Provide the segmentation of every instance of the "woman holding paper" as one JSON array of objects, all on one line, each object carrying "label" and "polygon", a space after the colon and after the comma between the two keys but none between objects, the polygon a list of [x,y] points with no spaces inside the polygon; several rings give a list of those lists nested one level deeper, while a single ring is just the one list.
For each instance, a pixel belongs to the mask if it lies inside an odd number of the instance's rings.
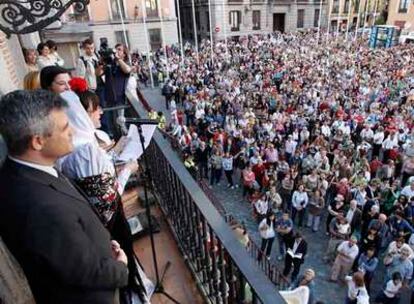
[{"label": "woman holding paper", "polygon": [[129,177],[139,169],[136,160],[128,162],[120,167],[115,167],[113,160],[118,149],[122,148],[122,145],[116,145],[109,154],[101,147],[102,143],[108,142],[109,137],[105,138],[104,133],[95,132],[100,125],[101,110],[99,106],[99,97],[94,93],[87,90],[86,81],[77,80],[70,81],[71,87],[77,94],[70,91],[65,92],[62,96],[69,103],[68,115],[70,123],[74,130],[73,140],[75,145],[75,151],[63,160],[61,165],[63,173],[74,181],[84,192],[88,197],[90,202],[96,210],[101,220],[110,233],[113,239],[119,242],[128,257],[129,279],[129,284],[127,289],[120,291],[121,304],[126,299],[133,297],[132,293],[136,295],[145,303],[149,301],[144,285],[145,276],[133,251],[131,232],[123,211],[121,196]]}]

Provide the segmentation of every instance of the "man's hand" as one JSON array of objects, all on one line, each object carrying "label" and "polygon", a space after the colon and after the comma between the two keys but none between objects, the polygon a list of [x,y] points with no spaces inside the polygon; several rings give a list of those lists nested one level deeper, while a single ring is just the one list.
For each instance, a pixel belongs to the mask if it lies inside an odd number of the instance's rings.
[{"label": "man's hand", "polygon": [[112,254],[114,259],[123,263],[127,266],[128,265],[128,261],[127,257],[125,253],[121,248],[119,243],[117,241],[113,240],[112,239],[111,244]]}]

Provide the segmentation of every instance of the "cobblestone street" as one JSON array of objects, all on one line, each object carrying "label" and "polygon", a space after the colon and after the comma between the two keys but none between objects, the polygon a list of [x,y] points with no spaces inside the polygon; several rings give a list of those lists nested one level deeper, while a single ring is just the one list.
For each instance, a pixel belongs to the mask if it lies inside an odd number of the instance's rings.
[{"label": "cobblestone street", "polygon": [[[316,271],[314,300],[323,300],[325,304],[340,304],[344,303],[347,289],[345,285],[340,283],[336,284],[328,281],[331,269],[331,264],[324,263],[322,259],[327,248],[329,237],[325,235],[325,226],[326,216],[322,217],[320,230],[315,233],[307,228],[300,229],[308,243],[308,253],[306,257],[305,262],[301,267],[302,272],[307,268],[312,268]],[[247,228],[250,236],[257,244],[260,244],[260,238],[257,227],[258,226],[253,217],[252,209],[248,201],[242,198],[242,188],[228,189],[223,175],[220,185],[215,185],[211,190],[223,206],[225,210],[241,223],[242,221]],[[160,93],[160,89],[146,89],[142,90],[143,93],[150,105],[157,111],[162,111],[166,114],[168,122],[169,113],[165,108],[164,98]],[[384,269],[381,262],[371,286],[372,290],[371,302],[374,303],[372,299],[380,290]],[[272,260],[277,262],[277,255],[279,251],[278,242],[274,241],[272,251]],[[240,180],[240,172],[236,172],[234,178],[235,182]],[[407,298],[404,296],[400,303],[409,303]],[[282,261],[278,262],[282,271],[283,268]]]}]

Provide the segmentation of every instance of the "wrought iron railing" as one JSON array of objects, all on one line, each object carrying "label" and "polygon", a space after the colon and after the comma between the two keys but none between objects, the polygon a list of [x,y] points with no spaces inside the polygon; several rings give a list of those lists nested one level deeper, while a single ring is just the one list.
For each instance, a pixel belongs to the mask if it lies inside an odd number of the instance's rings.
[{"label": "wrought iron railing", "polygon": [[[150,173],[154,182],[153,186],[159,198],[159,204],[171,228],[180,249],[197,281],[198,285],[210,303],[247,303],[251,294],[252,303],[259,303],[286,304],[285,300],[281,297],[276,287],[249,256],[248,252],[244,250],[222,215],[218,211],[184,166],[178,155],[172,150],[169,142],[164,138],[160,132],[156,131],[154,137],[145,153],[148,158]],[[133,107],[140,117],[146,117],[146,113],[140,104],[132,102]]]}]

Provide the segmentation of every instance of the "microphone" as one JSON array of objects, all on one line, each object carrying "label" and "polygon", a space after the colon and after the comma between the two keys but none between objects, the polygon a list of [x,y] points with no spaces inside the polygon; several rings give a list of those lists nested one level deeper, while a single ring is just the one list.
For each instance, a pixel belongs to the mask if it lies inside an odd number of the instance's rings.
[{"label": "microphone", "polygon": [[122,110],[130,108],[130,105],[117,105],[119,106],[106,107],[101,110],[104,112],[108,112],[113,111]]},{"label": "microphone", "polygon": [[129,118],[121,117],[124,119],[124,123],[130,123],[144,125],[158,125],[158,121],[154,119],[149,119],[133,118]]},{"label": "microphone", "polygon": [[121,131],[123,135],[127,135],[128,134],[128,130],[126,126],[126,118],[123,116],[118,116],[116,120],[117,125],[121,128]]}]

